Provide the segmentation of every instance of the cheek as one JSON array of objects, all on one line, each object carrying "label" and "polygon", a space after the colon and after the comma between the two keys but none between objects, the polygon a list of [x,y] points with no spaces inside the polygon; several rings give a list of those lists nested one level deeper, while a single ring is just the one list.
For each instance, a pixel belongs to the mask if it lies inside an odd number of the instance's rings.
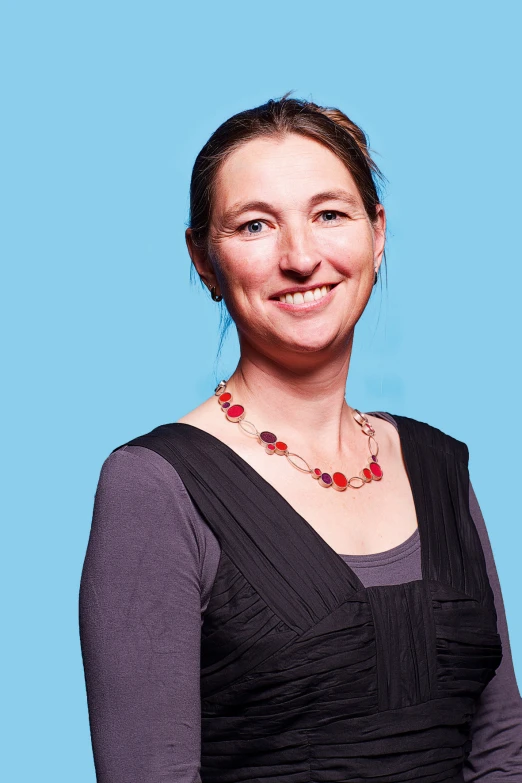
[{"label": "cheek", "polygon": [[261,289],[277,268],[277,254],[275,244],[268,241],[253,241],[249,243],[241,243],[241,246],[227,248],[226,252],[221,253],[219,264],[226,286],[232,297],[239,295],[241,291],[247,292]]},{"label": "cheek", "polygon": [[373,252],[372,247],[371,234],[367,231],[350,229],[345,231],[333,229],[323,229],[317,239],[317,247],[320,255],[337,269],[346,274],[353,274],[366,265]]}]

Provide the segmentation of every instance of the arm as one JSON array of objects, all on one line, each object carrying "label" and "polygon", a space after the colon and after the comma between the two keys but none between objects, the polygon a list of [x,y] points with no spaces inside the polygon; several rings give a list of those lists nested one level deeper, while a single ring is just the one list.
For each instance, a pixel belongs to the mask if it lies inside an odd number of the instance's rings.
[{"label": "arm", "polygon": [[170,467],[170,476],[165,476],[163,459],[149,450],[126,447],[110,455],[103,464],[95,498],[91,530],[81,578],[79,600],[81,644],[97,783],[200,783],[200,696],[201,568],[202,546],[194,526],[186,492],[176,472]]},{"label": "arm", "polygon": [[464,780],[468,783],[481,781],[493,783],[507,782],[522,783],[522,703],[517,684],[512,660],[506,619],[499,580],[486,527],[473,487],[470,482],[470,510],[482,543],[489,579],[494,595],[498,624],[498,631],[501,637],[503,650],[503,659],[494,677],[483,691],[473,723],[473,743],[471,752],[464,770]]}]

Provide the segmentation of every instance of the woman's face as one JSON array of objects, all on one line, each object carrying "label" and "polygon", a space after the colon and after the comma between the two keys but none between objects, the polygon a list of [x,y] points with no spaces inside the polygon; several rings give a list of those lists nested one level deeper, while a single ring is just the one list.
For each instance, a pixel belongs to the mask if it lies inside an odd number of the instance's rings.
[{"label": "woman's face", "polygon": [[231,153],[220,168],[215,184],[209,239],[210,258],[201,254],[188,242],[192,257],[202,278],[221,293],[238,329],[241,341],[276,358],[282,354],[321,352],[344,347],[367,303],[383,254],[385,234],[385,209],[379,205],[377,222],[372,225],[350,172],[337,156],[318,142],[296,134],[288,134],[282,138],[254,139]]}]

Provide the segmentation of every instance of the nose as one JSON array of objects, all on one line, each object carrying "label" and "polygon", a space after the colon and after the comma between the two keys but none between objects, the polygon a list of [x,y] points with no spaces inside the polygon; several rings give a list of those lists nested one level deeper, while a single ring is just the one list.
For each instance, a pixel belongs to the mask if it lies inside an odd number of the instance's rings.
[{"label": "nose", "polygon": [[307,228],[301,225],[297,225],[289,226],[288,224],[280,234],[280,257],[279,266],[282,271],[304,277],[310,276],[321,262],[321,258],[313,237]]}]

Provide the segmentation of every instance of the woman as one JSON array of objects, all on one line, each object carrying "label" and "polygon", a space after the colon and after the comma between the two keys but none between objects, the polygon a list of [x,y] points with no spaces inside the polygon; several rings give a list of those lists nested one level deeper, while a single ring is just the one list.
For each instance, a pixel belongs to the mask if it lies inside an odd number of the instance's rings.
[{"label": "woman", "polygon": [[369,154],[364,133],[342,113],[286,97],[232,117],[215,132],[196,159],[191,184],[191,216],[186,238],[193,265],[215,302],[223,300],[238,330],[241,356],[236,370],[205,402],[173,424],[162,425],[114,450],[102,467],[80,590],[81,634],[96,772],[101,783],[304,781],[522,781],[522,707],[513,671],[501,594],[486,530],[469,478],[467,445],[425,423],[380,411],[363,415],[344,400],[355,327],[378,279],[385,246],[386,218],[375,186],[380,174]]}]

